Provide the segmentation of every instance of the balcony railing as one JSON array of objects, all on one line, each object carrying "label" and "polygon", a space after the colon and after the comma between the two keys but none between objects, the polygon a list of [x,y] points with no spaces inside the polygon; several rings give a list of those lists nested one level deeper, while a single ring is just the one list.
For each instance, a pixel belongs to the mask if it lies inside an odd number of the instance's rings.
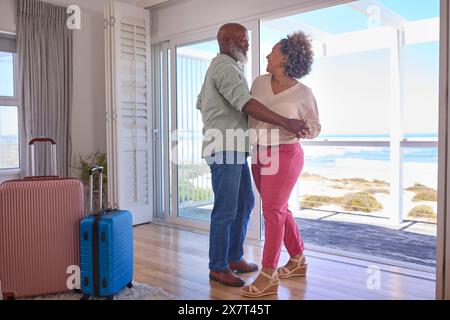
[{"label": "balcony railing", "polygon": [[[401,219],[421,221],[435,223],[436,201],[436,193],[433,174],[437,176],[437,160],[434,164],[434,156],[426,156],[427,160],[418,158],[416,166],[410,168],[409,163],[403,160],[401,171],[408,167],[408,177],[402,181],[402,189],[399,193],[401,199],[392,199],[393,195],[391,182],[392,168],[390,162],[390,143],[386,139],[372,140],[319,139],[315,141],[301,141],[302,146],[305,150],[305,164],[302,174],[291,195],[290,208],[294,212],[307,208],[366,215],[390,220],[393,224],[397,223],[399,213],[392,206],[399,201],[402,203]],[[208,166],[201,157],[202,132],[197,130],[184,130],[178,136],[178,184],[179,206],[181,210],[214,204],[214,196],[211,184],[211,174]],[[400,143],[403,152],[416,148],[431,150],[437,147],[437,142],[429,139],[411,141],[406,139]],[[428,171],[419,170],[421,160]],[[335,165],[326,162],[335,158]],[[342,154],[349,154],[349,158],[344,158]]]}]

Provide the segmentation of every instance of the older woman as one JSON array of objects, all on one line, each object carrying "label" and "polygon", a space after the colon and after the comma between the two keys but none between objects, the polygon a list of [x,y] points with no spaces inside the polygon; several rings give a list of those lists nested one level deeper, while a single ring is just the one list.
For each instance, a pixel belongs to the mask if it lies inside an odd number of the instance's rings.
[{"label": "older woman", "polygon": [[[321,129],[316,101],[310,88],[297,81],[310,73],[313,60],[313,53],[310,39],[302,32],[297,32],[282,40],[274,46],[271,53],[267,56],[268,62],[267,70],[269,74],[261,76],[254,81],[251,92],[253,97],[275,112],[285,117],[306,120],[307,126],[300,136],[291,133],[282,128],[249,117],[249,127],[254,130],[252,171],[255,183],[262,199],[263,213],[265,221],[265,240],[262,263],[262,271],[252,284],[242,289],[242,295],[249,297],[259,297],[278,293],[279,278],[302,277],[306,275],[307,266],[305,256],[303,255],[304,247],[294,216],[288,208],[288,200],[302,170],[304,162],[304,156],[302,148],[299,142],[299,138],[313,139],[319,135]],[[281,249],[283,241],[291,258],[285,265],[277,270]]]}]

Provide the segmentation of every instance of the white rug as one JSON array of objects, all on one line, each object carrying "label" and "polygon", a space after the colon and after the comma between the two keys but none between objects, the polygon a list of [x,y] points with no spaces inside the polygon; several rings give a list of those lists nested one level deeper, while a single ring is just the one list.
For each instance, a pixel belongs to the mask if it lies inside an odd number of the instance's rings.
[{"label": "white rug", "polygon": [[[126,288],[118,294],[114,296],[114,300],[177,300],[177,297],[174,296],[167,292],[163,289],[158,287],[153,287],[147,284],[142,284],[133,282],[133,289]],[[36,297],[24,300],[80,300],[82,294],[72,293],[67,293],[57,294],[53,295]],[[91,296],[90,300],[106,300],[103,298],[92,298]]]}]

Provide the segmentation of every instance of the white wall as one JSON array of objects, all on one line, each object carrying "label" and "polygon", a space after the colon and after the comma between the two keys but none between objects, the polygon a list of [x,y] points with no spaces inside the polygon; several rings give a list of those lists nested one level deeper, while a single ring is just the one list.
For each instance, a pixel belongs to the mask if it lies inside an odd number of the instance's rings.
[{"label": "white wall", "polygon": [[[103,13],[89,9],[85,9],[82,5],[81,9],[82,13],[81,30],[75,30],[73,46],[74,50],[73,75],[73,103],[71,129],[72,127],[72,161],[78,160],[78,155],[84,156],[97,151],[106,152],[105,95],[104,60]],[[16,32],[15,19],[16,14],[15,7],[15,0],[0,0],[0,31]],[[78,0],[74,0],[70,2],[76,4]],[[0,182],[6,178],[0,176]],[[16,177],[9,175],[8,179]]]},{"label": "white wall", "polygon": [[16,13],[15,8],[15,0],[0,0],[0,31],[7,32],[15,32],[16,28],[15,23],[15,17]]},{"label": "white wall", "polygon": [[152,37],[157,40],[166,40],[175,35],[178,35],[184,32],[190,32],[228,22],[268,16],[275,16],[279,14],[283,14],[287,11],[292,10],[298,11],[300,7],[306,10],[351,1],[349,0],[229,0],[225,1],[221,0],[181,0],[172,4],[163,5],[151,9],[152,25]]},{"label": "white wall", "polygon": [[105,89],[104,54],[103,18],[102,14],[82,12],[82,17],[81,30],[74,30],[74,63],[72,125],[72,161],[78,160],[78,155],[85,156],[98,150],[106,153]]}]

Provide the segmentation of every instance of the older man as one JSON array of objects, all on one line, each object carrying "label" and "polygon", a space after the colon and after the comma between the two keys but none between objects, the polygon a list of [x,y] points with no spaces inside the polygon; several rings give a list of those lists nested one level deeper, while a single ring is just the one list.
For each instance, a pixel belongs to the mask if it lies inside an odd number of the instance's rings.
[{"label": "older man", "polygon": [[247,30],[243,25],[231,23],[222,26],[219,31],[217,37],[221,52],[213,59],[205,77],[204,83],[197,102],[197,108],[202,112],[204,140],[202,151],[202,155],[210,167],[212,178],[212,185],[215,197],[214,205],[211,215],[209,258],[210,279],[225,285],[238,287],[245,285],[244,281],[232,272],[241,273],[253,272],[258,270],[258,265],[246,262],[244,255],[243,245],[246,235],[249,218],[254,206],[254,199],[250,172],[247,162],[249,151],[248,135],[243,134],[248,131],[248,115],[262,121],[282,127],[294,133],[300,133],[308,127],[303,120],[287,119],[271,111],[251,97],[244,75],[238,62],[245,64],[249,47]]}]

